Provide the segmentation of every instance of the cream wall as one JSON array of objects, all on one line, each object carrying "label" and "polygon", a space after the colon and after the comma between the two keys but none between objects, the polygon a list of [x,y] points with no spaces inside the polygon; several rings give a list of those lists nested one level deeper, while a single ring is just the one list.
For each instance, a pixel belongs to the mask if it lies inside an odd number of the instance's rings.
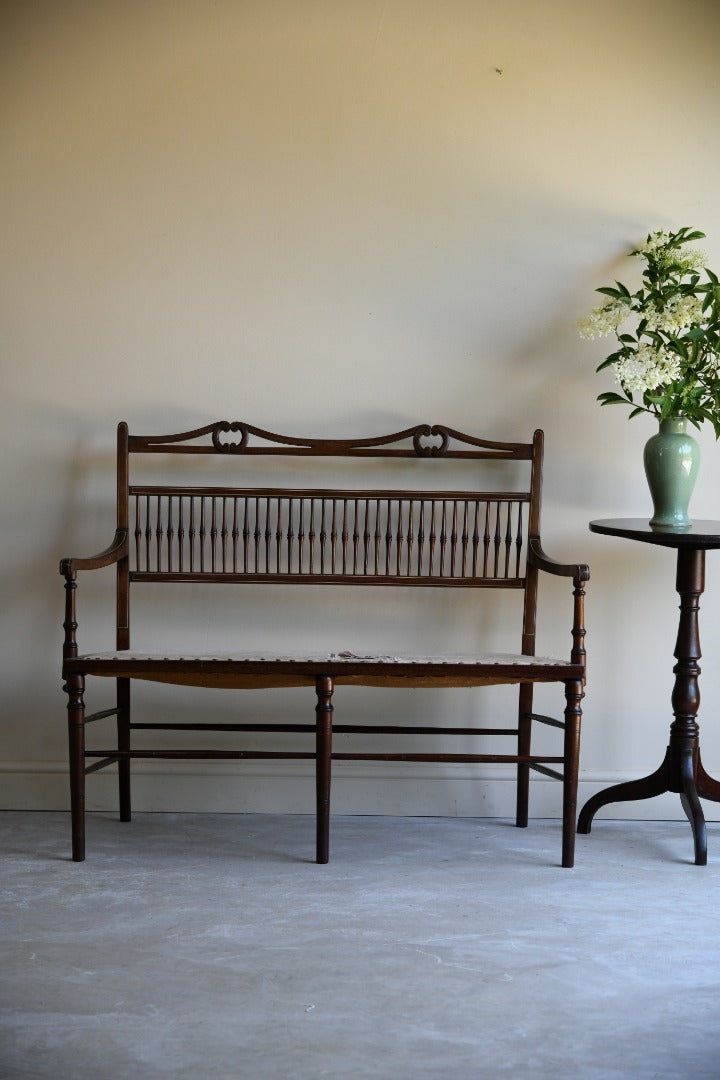
[{"label": "cream wall", "polygon": [[[113,429],[120,418],[138,432],[181,430],[224,417],[296,434],[377,435],[418,422],[442,423],[492,437],[525,438],[536,425],[547,429],[545,545],[557,557],[591,562],[587,612],[589,677],[582,756],[582,797],[613,779],[639,775],[658,765],[666,743],[677,610],[672,553],[589,535],[588,518],[649,511],[640,455],[653,426],[596,406],[595,395],[610,385],[594,373],[604,345],[579,341],[573,322],[594,303],[593,288],[633,270],[623,253],[652,228],[692,224],[705,230],[711,265],[720,266],[720,64],[720,6],[714,1],[448,0],[442,2],[279,0],[7,2],[0,9],[1,285],[3,391],[0,414],[2,509],[2,806],[45,808],[66,806],[64,703],[59,676],[63,597],[57,559],[102,548],[113,533]],[[336,770],[336,810],[511,814],[511,787],[501,770],[480,784],[464,769],[378,766]],[[243,766],[239,783],[228,769],[139,767],[138,807],[312,810],[311,784],[287,766]],[[297,620],[306,639],[322,642],[328,606],[317,598],[262,608],[256,595],[201,601],[202,640],[252,627],[271,640]],[[720,775],[720,556],[710,555],[702,615],[704,759]],[[81,644],[109,631],[112,580],[81,582]],[[704,431],[702,470],[692,508],[697,517],[720,517],[717,483],[720,449]],[[350,597],[347,620],[355,641],[382,639],[388,621],[373,603]],[[569,648],[569,595],[555,593],[539,645],[545,651]],[[394,625],[411,648],[428,644],[433,622],[402,601]],[[183,602],[159,593],[152,606],[170,641],[182,638]],[[438,604],[451,640],[478,633],[475,613]],[[395,694],[396,715],[433,717],[446,699]],[[533,811],[559,814],[559,789],[538,781]],[[623,814],[682,815],[676,797],[621,810]],[[298,699],[267,696],[238,704],[268,714],[294,707]],[[91,780],[90,806],[115,806],[111,781]],[[458,692],[449,699],[465,714],[482,715],[477,696]],[[214,715],[229,715],[239,702],[210,694]],[[351,694],[347,713],[360,717],[368,701]],[[160,709],[165,698],[149,689],[144,709]],[[173,699],[180,712],[196,707],[192,698]]]}]

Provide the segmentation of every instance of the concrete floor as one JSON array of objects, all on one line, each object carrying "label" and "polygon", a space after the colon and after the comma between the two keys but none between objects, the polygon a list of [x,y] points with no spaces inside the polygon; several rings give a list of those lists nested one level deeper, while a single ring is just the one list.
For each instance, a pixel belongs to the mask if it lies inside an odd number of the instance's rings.
[{"label": "concrete floor", "polygon": [[309,817],[206,815],[140,815],[128,826],[102,814],[89,817],[88,858],[84,865],[68,862],[69,822],[67,814],[0,813],[0,849],[3,853],[0,994],[0,1076],[5,1080],[150,1080],[154,1078],[244,1080],[524,1078],[718,1080],[720,1073],[720,974],[719,954],[720,829],[709,827],[709,866],[694,867],[689,827],[685,823],[596,821],[591,835],[578,837],[575,870],[560,869],[560,822],[536,822],[522,832],[498,820],[334,818],[330,865],[313,863],[314,823]]}]

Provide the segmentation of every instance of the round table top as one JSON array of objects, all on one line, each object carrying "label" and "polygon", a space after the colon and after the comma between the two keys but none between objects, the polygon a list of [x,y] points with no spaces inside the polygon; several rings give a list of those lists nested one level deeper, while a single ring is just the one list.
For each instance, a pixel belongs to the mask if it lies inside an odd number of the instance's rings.
[{"label": "round table top", "polygon": [[699,549],[720,548],[720,520],[695,520],[688,528],[674,528],[651,526],[646,518],[613,518],[609,519],[592,520],[589,524],[590,531],[602,534],[616,536],[667,547],[687,547]]}]

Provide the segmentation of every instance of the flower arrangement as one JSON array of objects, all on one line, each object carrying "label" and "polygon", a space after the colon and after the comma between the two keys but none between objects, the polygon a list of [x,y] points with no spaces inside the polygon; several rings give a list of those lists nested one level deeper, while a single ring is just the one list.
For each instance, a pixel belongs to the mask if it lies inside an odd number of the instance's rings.
[{"label": "flower arrangement", "polygon": [[[581,337],[592,339],[614,334],[620,347],[598,365],[597,372],[612,366],[621,392],[608,391],[597,395],[602,405],[621,404],[631,407],[630,417],[649,412],[660,420],[681,416],[698,428],[705,420],[712,424],[716,438],[720,438],[720,283],[717,275],[704,265],[706,257],[702,251],[686,246],[706,234],[684,227],[675,232],[657,231],[649,234],[645,243],[629,254],[645,261],[641,288],[632,294],[622,282],[596,290],[610,299],[576,323]],[[632,332],[623,326],[632,318],[637,319]]]}]

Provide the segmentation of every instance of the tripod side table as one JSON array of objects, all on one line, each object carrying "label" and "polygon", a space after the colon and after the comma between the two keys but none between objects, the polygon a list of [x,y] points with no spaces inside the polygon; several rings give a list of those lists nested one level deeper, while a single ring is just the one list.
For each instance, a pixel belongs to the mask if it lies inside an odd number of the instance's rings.
[{"label": "tripod side table", "polygon": [[707,774],[701,762],[697,716],[700,700],[698,681],[700,676],[699,599],[704,590],[705,551],[720,548],[720,521],[702,520],[683,530],[652,527],[643,518],[597,520],[590,522],[590,530],[594,532],[677,549],[676,589],[680,596],[680,612],[677,641],[674,653],[677,662],[673,669],[675,681],[671,697],[674,720],[671,724],[669,742],[663,762],[655,772],[641,779],[612,786],[590,798],[578,817],[578,833],[590,833],[593,816],[603,806],[612,802],[647,799],[668,791],[678,793],[693,832],[696,865],[705,865],[707,861],[706,827],[700,796],[720,803],[720,783]]}]

